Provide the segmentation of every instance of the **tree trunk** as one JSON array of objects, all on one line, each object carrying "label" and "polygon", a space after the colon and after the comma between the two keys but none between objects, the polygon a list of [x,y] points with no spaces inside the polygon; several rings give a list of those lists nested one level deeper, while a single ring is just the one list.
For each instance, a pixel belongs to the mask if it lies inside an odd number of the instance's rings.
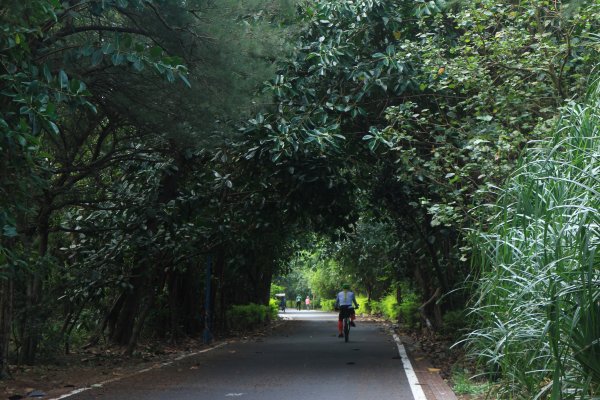
[{"label": "tree trunk", "polygon": [[178,302],[180,290],[180,274],[175,271],[169,275],[168,280],[168,289],[169,319],[169,323],[170,327],[169,331],[170,341],[171,343],[175,343],[178,339],[179,335],[179,326],[180,318],[178,310],[179,310]]},{"label": "tree trunk", "polygon": [[114,325],[114,329],[110,334],[110,339],[113,343],[121,345],[128,345],[133,334],[134,324],[139,308],[139,300],[143,295],[141,288],[141,283],[139,279],[135,279],[135,282],[132,281],[133,289],[124,296],[123,305],[120,309]]},{"label": "tree trunk", "polygon": [[[224,278],[226,266],[226,253],[222,247],[218,247],[215,251],[215,255],[213,259],[211,285],[210,311],[206,309],[205,300],[205,294],[202,298],[202,304],[204,304],[204,315],[207,311],[211,319],[210,324],[211,324],[213,333],[225,330],[226,326],[227,297],[225,291],[227,288]],[[236,303],[236,299],[229,298],[229,301]],[[206,278],[205,273],[204,274],[204,278]]]},{"label": "tree trunk", "polygon": [[8,365],[9,348],[13,311],[13,282],[12,277],[8,277],[5,279],[0,279],[0,380],[10,376]]},{"label": "tree trunk", "polygon": [[95,346],[103,335],[107,327],[108,327],[110,333],[114,332],[117,318],[126,298],[126,293],[122,292],[113,304],[113,305],[109,311],[105,316],[103,320],[96,328],[96,330],[84,348]]},{"label": "tree trunk", "polygon": [[[42,295],[43,275],[45,266],[39,265],[33,272],[27,284],[26,293],[26,309],[24,317],[22,321],[22,351],[20,355],[20,361],[25,364],[34,365],[40,337],[42,319],[40,307]],[[45,203],[39,213],[37,224],[37,230],[39,243],[38,248],[38,259],[41,263],[45,263],[45,258],[48,250],[49,230],[49,223],[51,212],[48,208],[52,201],[50,198],[45,198]]]},{"label": "tree trunk", "polygon": [[142,306],[137,322],[132,330],[132,332],[127,348],[126,353],[127,357],[132,355],[138,340],[143,328],[146,318],[149,312],[154,301],[154,296],[151,296]]},{"label": "tree trunk", "polygon": [[125,346],[128,345],[131,339],[133,332],[135,320],[139,310],[140,304],[140,300],[146,296],[144,289],[148,286],[146,283],[148,271],[145,264],[136,266],[132,272],[132,276],[129,283],[130,287],[126,289],[122,296],[121,305],[115,313],[110,322],[111,329],[108,334],[112,343]]}]

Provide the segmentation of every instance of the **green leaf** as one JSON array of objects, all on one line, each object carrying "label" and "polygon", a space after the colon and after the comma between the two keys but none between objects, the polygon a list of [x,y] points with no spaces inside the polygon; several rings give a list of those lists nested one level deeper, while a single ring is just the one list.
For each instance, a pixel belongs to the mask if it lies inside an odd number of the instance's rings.
[{"label": "green leaf", "polygon": [[169,83],[173,83],[175,80],[175,79],[174,75],[173,70],[169,69],[167,70],[166,71],[166,77]]},{"label": "green leaf", "polygon": [[113,43],[112,42],[108,42],[104,44],[101,49],[103,54],[108,55],[114,53],[115,49],[115,47]]},{"label": "green leaf", "polygon": [[163,54],[163,50],[162,48],[158,46],[155,46],[150,49],[150,55],[153,59],[157,60],[161,58]]},{"label": "green leaf", "polygon": [[59,84],[62,90],[68,88],[69,82],[69,81],[68,77],[65,71],[61,69],[59,72]]},{"label": "green leaf", "polygon": [[27,142],[26,138],[22,135],[17,135],[17,140],[20,145],[24,147],[26,146]]},{"label": "green leaf", "polygon": [[184,82],[184,84],[190,88],[192,87],[191,84],[185,74],[179,74],[180,79]]},{"label": "green leaf", "polygon": [[43,70],[44,77],[45,77],[47,82],[50,83],[52,80],[52,75],[50,70],[47,64],[45,64],[44,63],[42,71]]},{"label": "green leaf", "polygon": [[6,225],[3,228],[3,235],[7,237],[16,237],[18,234],[16,228],[17,227]]},{"label": "green leaf", "polygon": [[138,58],[138,59],[134,61],[133,66],[134,69],[139,72],[140,70],[141,72],[144,68],[144,66],[141,59]]},{"label": "green leaf", "polygon": [[113,65],[117,66],[122,65],[125,61],[125,57],[123,54],[119,53],[116,53],[112,55],[111,60],[113,64]]},{"label": "green leaf", "polygon": [[54,122],[50,121],[48,121],[48,124],[52,133],[57,134],[61,133],[60,132],[58,127]]},{"label": "green leaf", "polygon": [[96,66],[100,64],[102,62],[103,56],[103,52],[99,49],[95,51],[92,56],[91,61],[92,66]]},{"label": "green leaf", "polygon": [[81,55],[88,57],[92,55],[94,51],[94,47],[92,45],[88,44],[86,44],[80,51]]}]

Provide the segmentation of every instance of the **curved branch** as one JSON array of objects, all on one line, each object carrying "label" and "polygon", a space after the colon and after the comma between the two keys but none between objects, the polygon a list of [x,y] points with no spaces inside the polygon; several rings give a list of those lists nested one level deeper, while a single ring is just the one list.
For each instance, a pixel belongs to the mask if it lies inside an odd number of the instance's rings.
[{"label": "curved branch", "polygon": [[83,32],[94,31],[104,31],[111,32],[128,33],[141,35],[146,36],[150,36],[149,32],[145,30],[141,29],[126,27],[115,26],[95,25],[84,26],[74,27],[57,32],[56,37],[65,37],[74,34]]}]

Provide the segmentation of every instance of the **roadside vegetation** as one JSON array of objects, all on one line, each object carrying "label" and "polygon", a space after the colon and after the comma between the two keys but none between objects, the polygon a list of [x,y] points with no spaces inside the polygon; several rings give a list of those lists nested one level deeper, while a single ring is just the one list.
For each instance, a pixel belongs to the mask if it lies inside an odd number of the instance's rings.
[{"label": "roadside vegetation", "polygon": [[138,342],[149,339],[176,342],[210,329],[216,337],[242,325],[248,329],[274,316],[274,289],[293,301],[298,294],[326,310],[343,281],[352,285],[364,310],[427,332],[452,332],[478,363],[494,397],[502,399],[594,399],[600,392],[598,211],[598,66],[600,62],[600,2],[596,0],[459,1],[241,0],[4,0],[0,15],[0,377],[10,377],[11,366],[51,362],[58,354],[100,344],[121,346],[125,354],[135,354]]},{"label": "roadside vegetation", "polygon": [[478,324],[467,340],[475,354],[484,361],[486,369],[502,375],[506,382],[498,388],[499,395],[513,397],[517,395],[532,398],[588,398],[600,393],[600,283],[598,250],[600,234],[600,189],[598,156],[600,152],[600,88],[597,81],[592,83],[585,103],[571,105],[565,109],[552,134],[526,151],[519,166],[503,188],[488,230],[473,238],[480,257],[473,260],[482,268],[477,285],[478,297],[473,309]]}]

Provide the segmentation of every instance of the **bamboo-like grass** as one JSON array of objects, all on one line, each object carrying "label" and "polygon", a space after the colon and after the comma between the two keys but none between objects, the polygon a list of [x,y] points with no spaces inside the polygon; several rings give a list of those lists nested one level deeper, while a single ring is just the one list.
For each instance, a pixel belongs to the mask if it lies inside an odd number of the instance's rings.
[{"label": "bamboo-like grass", "polygon": [[552,137],[537,143],[527,150],[514,173],[508,180],[496,206],[496,212],[484,225],[490,227],[484,232],[476,232],[473,236],[475,265],[480,269],[472,311],[479,322],[478,329],[469,334],[466,341],[472,353],[485,363],[486,369],[497,382],[493,397],[507,399],[600,399],[600,86],[596,81],[591,87],[585,103],[570,106],[563,112]]}]

